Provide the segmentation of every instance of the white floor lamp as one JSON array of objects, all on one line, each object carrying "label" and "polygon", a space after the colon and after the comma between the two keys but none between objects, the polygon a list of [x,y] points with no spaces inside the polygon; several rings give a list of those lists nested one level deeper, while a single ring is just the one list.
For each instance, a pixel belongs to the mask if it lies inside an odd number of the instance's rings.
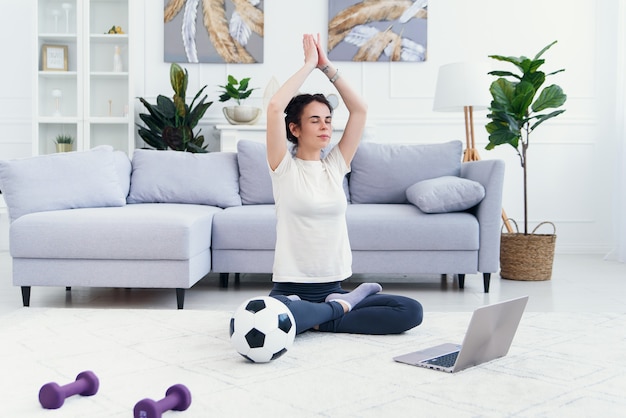
[{"label": "white floor lamp", "polygon": [[[441,66],[439,70],[433,107],[433,111],[452,112],[463,111],[465,120],[466,148],[463,155],[463,162],[481,160],[475,145],[473,118],[473,110],[487,110],[491,100],[489,89],[491,81],[488,74],[490,67],[486,62],[458,62]],[[502,217],[508,232],[514,232],[503,208]]]}]

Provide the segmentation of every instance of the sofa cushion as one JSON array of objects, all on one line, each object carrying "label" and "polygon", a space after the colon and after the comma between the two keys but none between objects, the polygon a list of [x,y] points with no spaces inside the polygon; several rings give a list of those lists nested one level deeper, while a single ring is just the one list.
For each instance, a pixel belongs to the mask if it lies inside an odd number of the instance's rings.
[{"label": "sofa cushion", "polygon": [[412,204],[353,204],[348,206],[346,215],[350,242],[353,251],[473,251],[479,250],[479,226],[477,218],[469,212],[459,212],[440,214],[425,214]]},{"label": "sofa cushion", "polygon": [[421,181],[409,187],[406,191],[407,199],[425,213],[440,213],[466,210],[481,202],[485,195],[485,189],[480,183],[471,180],[453,176],[443,176],[437,178]]},{"label": "sofa cushion", "polygon": [[128,203],[178,203],[199,204],[217,206],[222,208],[241,205],[241,200],[239,193],[237,158],[235,153],[226,152],[208,153],[190,153],[181,151],[137,149],[133,154],[132,163],[132,171]]},{"label": "sofa cushion", "polygon": [[228,249],[263,250],[274,250],[276,241],[276,214],[274,205],[245,205],[238,207],[233,207],[226,209],[215,215],[213,223],[213,229],[212,248],[217,250]]},{"label": "sofa cushion", "polygon": [[364,142],[359,147],[351,164],[350,185],[350,196],[352,203],[407,203],[406,192],[407,188],[419,181],[442,176],[460,176],[462,144],[459,140],[445,143],[409,145],[385,144]]},{"label": "sofa cushion", "polygon": [[209,249],[211,244],[213,215],[223,210],[214,206],[183,204],[133,204],[122,207],[92,208],[35,213],[24,216],[13,223],[10,232],[11,245],[10,250],[12,257],[21,258],[132,260],[186,260]]},{"label": "sofa cushion", "polygon": [[11,221],[15,220],[24,215],[35,212],[91,207],[122,206],[126,204],[126,195],[128,190],[130,163],[127,156],[121,151],[111,152],[111,149],[98,149],[93,151],[58,153],[5,161],[0,161],[0,188],[6,201]]},{"label": "sofa cushion", "polygon": [[[237,155],[239,170],[239,184],[241,200],[244,205],[265,204],[274,204],[272,184],[267,159],[266,144],[248,140],[241,140],[237,142]],[[343,185],[347,200],[349,201],[348,178],[344,177]],[[336,144],[330,144],[322,150],[321,157],[323,158],[332,148]],[[290,152],[293,152],[292,145],[290,142],[289,147]]]},{"label": "sofa cushion", "polygon": [[239,171],[239,184],[241,200],[243,205],[266,204],[274,204],[274,200],[271,179],[267,162],[266,150],[266,146],[262,143],[246,140],[241,140],[237,142],[237,155]]}]

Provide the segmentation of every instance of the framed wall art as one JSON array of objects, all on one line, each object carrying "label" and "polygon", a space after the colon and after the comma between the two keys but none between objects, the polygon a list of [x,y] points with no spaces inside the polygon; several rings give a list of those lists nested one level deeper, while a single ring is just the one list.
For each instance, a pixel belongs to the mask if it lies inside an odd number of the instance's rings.
[{"label": "framed wall art", "polygon": [[189,63],[263,63],[264,7],[264,0],[165,0],[164,13],[164,62]]},{"label": "framed wall art", "polygon": [[334,61],[376,61],[381,62],[392,61],[415,62],[425,61],[427,56],[427,36],[428,0],[379,0],[375,1],[343,0],[329,0],[328,5],[329,14],[328,37],[328,57]]},{"label": "framed wall art", "polygon": [[42,71],[68,71],[68,47],[63,45],[42,45]]}]

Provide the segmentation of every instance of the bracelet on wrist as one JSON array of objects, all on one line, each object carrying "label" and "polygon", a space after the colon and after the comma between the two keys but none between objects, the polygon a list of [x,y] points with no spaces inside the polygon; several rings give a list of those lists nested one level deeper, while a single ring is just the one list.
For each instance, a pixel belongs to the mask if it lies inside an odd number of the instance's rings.
[{"label": "bracelet on wrist", "polygon": [[334,75],[330,80],[331,83],[335,83],[335,82],[339,77],[339,69],[337,69]]}]

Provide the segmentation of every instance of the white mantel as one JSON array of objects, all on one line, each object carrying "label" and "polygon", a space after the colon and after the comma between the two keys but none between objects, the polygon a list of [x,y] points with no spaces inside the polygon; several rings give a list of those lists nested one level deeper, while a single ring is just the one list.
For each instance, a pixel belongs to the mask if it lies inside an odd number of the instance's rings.
[{"label": "white mantel", "polygon": [[237,152],[237,142],[241,139],[251,140],[252,141],[265,143],[265,139],[266,125],[242,125],[223,124],[219,125],[215,125],[215,129],[219,132],[219,151],[224,152]]}]

